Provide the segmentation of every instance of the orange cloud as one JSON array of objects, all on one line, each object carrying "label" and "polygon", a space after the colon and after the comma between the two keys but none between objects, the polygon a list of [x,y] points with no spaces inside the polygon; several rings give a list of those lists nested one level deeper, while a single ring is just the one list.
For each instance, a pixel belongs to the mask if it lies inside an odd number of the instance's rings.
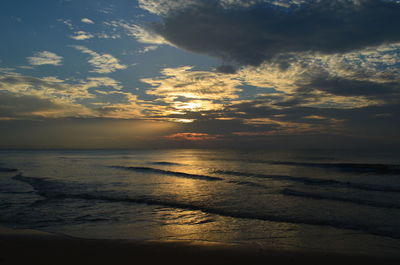
[{"label": "orange cloud", "polygon": [[198,141],[204,141],[215,140],[219,138],[219,136],[217,135],[210,135],[206,133],[177,133],[171,135],[165,136],[165,138],[175,140],[179,140]]}]

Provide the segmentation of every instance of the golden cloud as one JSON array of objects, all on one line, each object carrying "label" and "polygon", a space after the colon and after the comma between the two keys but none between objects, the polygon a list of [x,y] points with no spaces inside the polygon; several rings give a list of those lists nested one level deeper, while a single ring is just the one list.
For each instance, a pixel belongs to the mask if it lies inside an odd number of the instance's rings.
[{"label": "golden cloud", "polygon": [[169,108],[168,113],[183,113],[186,111],[204,111],[219,110],[223,109],[225,104],[229,104],[233,100],[240,97],[236,94],[242,90],[237,86],[241,86],[242,82],[234,76],[214,72],[202,71],[194,71],[192,67],[187,66],[178,68],[167,68],[162,71],[163,77],[140,79],[143,82],[153,87],[145,92],[149,95],[157,96],[160,104],[167,104]]},{"label": "golden cloud", "polygon": [[216,140],[220,138],[220,136],[216,135],[212,135],[205,133],[177,133],[171,135],[165,136],[165,138],[173,140],[178,140],[197,141],[207,141]]}]

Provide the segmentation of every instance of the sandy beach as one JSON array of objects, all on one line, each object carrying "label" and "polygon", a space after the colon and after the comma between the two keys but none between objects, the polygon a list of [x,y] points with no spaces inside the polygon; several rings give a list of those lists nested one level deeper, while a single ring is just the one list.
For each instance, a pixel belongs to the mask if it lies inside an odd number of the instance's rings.
[{"label": "sandy beach", "polygon": [[58,264],[173,264],[303,264],[381,264],[399,264],[400,259],[392,259],[363,256],[357,256],[329,253],[318,253],[302,251],[294,252],[269,249],[260,249],[233,245],[193,242],[137,242],[129,240],[113,240],[83,239],[51,234],[32,230],[17,230],[1,227],[0,232],[0,264],[4,265],[19,264],[33,264],[37,265]]}]

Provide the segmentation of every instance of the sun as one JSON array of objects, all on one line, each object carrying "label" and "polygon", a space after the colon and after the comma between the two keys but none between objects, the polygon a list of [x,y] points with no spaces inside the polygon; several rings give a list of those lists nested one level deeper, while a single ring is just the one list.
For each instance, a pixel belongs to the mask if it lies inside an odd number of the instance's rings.
[{"label": "sun", "polygon": [[209,100],[193,100],[186,102],[176,101],[173,106],[176,110],[181,111],[197,112],[202,111],[206,111],[222,109],[222,104],[219,104]]},{"label": "sun", "polygon": [[201,101],[194,101],[190,102],[177,102],[177,104],[175,106],[176,109],[190,111],[194,111],[203,109],[203,105]]}]

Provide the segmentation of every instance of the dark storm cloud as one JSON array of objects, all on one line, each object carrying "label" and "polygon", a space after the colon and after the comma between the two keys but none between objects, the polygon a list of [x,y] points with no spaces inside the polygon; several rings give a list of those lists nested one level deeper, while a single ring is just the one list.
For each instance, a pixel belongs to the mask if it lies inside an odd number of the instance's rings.
[{"label": "dark storm cloud", "polygon": [[220,65],[222,66],[218,66],[215,70],[217,70],[215,71],[219,73],[230,74],[235,74],[237,70],[234,66],[230,65]]},{"label": "dark storm cloud", "polygon": [[216,0],[200,1],[196,4],[164,15],[163,22],[152,24],[152,30],[161,35],[169,42],[181,48],[194,52],[206,54],[246,65],[258,65],[279,55],[300,52],[340,53],[397,41],[400,41],[400,4],[381,0],[317,0],[286,10],[267,3],[246,7],[225,8]]}]

